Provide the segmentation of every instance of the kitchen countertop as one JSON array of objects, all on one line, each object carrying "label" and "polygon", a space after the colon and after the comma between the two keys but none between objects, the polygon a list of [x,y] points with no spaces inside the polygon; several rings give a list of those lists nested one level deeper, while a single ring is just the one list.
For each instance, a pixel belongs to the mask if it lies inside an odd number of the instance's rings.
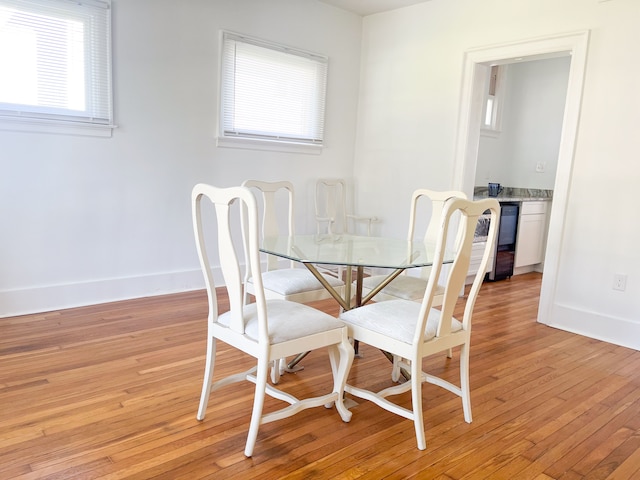
[{"label": "kitchen countertop", "polygon": [[551,201],[553,197],[553,190],[535,189],[504,187],[503,191],[496,197],[488,197],[488,186],[476,186],[474,189],[474,200],[478,200],[488,198],[496,198],[499,202],[518,201]]}]

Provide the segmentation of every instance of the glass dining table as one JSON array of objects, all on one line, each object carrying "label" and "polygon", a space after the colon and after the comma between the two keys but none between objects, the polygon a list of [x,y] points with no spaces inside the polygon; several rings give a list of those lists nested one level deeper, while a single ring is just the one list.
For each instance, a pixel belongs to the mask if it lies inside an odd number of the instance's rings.
[{"label": "glass dining table", "polygon": [[[419,241],[409,241],[401,239],[343,234],[307,234],[290,236],[265,236],[260,250],[265,253],[302,263],[319,281],[345,311],[364,305],[395,278],[407,269],[431,266],[435,255],[435,244]],[[319,271],[317,265],[325,265],[345,267],[345,286],[343,294],[333,288]],[[375,288],[364,296],[362,286],[365,268],[375,268],[392,270]],[[296,366],[308,352],[299,355],[287,365],[287,371],[295,371],[300,368]],[[454,250],[446,249],[443,263],[452,263],[454,258]],[[352,291],[354,269],[356,273],[355,284],[355,292]],[[354,347],[358,356],[358,346],[356,341]]]},{"label": "glass dining table", "polygon": [[[302,263],[306,266],[341,306],[345,311],[364,305],[389,283],[406,269],[429,266],[433,264],[435,245],[420,241],[409,241],[401,239],[343,234],[308,234],[304,235],[264,237],[260,250],[265,253]],[[345,266],[345,287],[343,296],[331,286],[318,270],[317,266]],[[362,288],[365,268],[377,268],[391,270],[381,283],[363,297]],[[454,256],[454,251],[445,251],[445,263],[452,263]],[[352,290],[354,269],[356,273],[355,280],[355,293]]]}]

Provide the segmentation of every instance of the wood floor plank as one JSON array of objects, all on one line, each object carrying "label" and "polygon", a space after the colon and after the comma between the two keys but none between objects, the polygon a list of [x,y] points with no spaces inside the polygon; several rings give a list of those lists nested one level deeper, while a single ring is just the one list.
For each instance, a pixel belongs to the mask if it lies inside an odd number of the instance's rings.
[{"label": "wood floor plank", "polygon": [[[427,451],[417,451],[413,424],[359,398],[350,423],[342,422],[335,410],[311,409],[290,418],[261,426],[253,458],[243,457],[254,385],[238,384],[213,392],[204,421],[195,420],[203,373],[206,343],[206,293],[197,291],[0,319],[0,479],[65,479],[296,479],[379,479],[383,478],[448,479],[631,479],[640,477],[640,352],[558,330],[536,322],[541,275],[533,273],[483,285],[474,314],[470,371],[473,423],[465,424],[459,398],[433,385],[423,386]],[[303,361],[304,371],[284,375],[280,383],[295,395],[317,395],[332,387],[326,354],[314,352]],[[369,388],[391,386],[389,363],[377,350],[362,344],[362,357],[355,360],[348,381]],[[216,376],[249,367],[254,360],[219,343]],[[455,350],[452,360],[442,355],[425,358],[423,369],[457,383],[459,355]],[[335,301],[329,300],[311,303],[334,316],[340,313]],[[397,401],[409,407],[410,394],[397,397]],[[223,309],[229,308],[222,290],[218,295]],[[275,409],[279,402],[268,400],[266,409]]]}]

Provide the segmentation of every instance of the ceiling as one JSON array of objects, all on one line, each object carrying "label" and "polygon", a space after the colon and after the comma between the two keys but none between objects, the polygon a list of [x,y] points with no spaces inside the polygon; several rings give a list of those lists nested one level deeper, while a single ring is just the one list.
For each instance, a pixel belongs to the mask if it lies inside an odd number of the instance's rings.
[{"label": "ceiling", "polygon": [[330,4],[348,11],[364,16],[396,9],[428,1],[429,0],[319,0],[325,3]]}]

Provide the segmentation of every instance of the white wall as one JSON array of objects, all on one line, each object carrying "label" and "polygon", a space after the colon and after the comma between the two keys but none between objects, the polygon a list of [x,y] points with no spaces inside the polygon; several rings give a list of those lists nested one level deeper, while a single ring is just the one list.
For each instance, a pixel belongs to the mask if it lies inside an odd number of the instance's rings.
[{"label": "white wall", "polygon": [[[384,218],[383,233],[399,235],[406,229],[406,216],[397,214],[399,208],[407,209],[410,192],[416,187],[445,188],[454,184],[454,162],[464,53],[468,50],[562,33],[591,30],[584,91],[561,247],[556,289],[553,293],[552,325],[640,349],[640,251],[636,246],[640,233],[640,223],[635,220],[637,180],[640,176],[639,150],[640,98],[636,86],[640,84],[640,29],[640,3],[636,0],[523,0],[516,2],[505,0],[432,0],[412,7],[364,18],[362,79],[355,167],[359,180],[373,190],[359,198],[361,203],[375,205],[379,215]],[[629,275],[626,292],[613,291],[612,286],[615,271]]]},{"label": "white wall", "polygon": [[[312,186],[318,176],[352,176],[362,18],[313,0],[180,0],[113,0],[113,60],[116,128],[112,138],[99,138],[0,131],[0,217],[2,221],[0,240],[0,316],[47,310],[204,287],[193,242],[190,212],[190,190],[197,181],[223,186],[238,184],[250,177],[269,180],[288,178],[297,188],[297,228],[302,231],[312,228]],[[217,148],[215,142],[219,29],[227,29],[324,54],[330,57],[326,126],[326,148],[320,156]]]},{"label": "white wall", "polygon": [[[545,189],[553,189],[554,187],[569,72],[570,56],[564,57],[515,63],[505,66],[504,99],[501,131],[496,135],[481,135],[479,144],[476,174],[476,186],[486,186],[488,182],[497,182],[510,187]],[[544,162],[545,168],[543,172],[536,172],[537,162]]]},{"label": "white wall", "polygon": [[[189,193],[193,183],[204,181],[220,185],[235,185],[248,177],[279,178],[281,172],[294,181],[299,194],[297,224],[301,231],[313,230],[311,187],[316,176],[356,176],[359,210],[379,215],[378,234],[405,236],[410,192],[418,187],[449,189],[454,183],[454,163],[464,51],[474,48],[586,29],[591,31],[584,93],[554,300],[553,325],[640,349],[640,251],[637,247],[640,230],[635,213],[637,182],[639,177],[640,71],[640,3],[636,0],[436,0],[363,19],[313,0],[114,0],[114,58],[116,129],[111,139],[0,132],[0,219],[0,316],[202,287],[190,226]],[[214,134],[217,91],[218,31],[222,27],[323,53],[331,57],[326,135],[328,147],[320,157],[215,148]],[[615,271],[628,274],[627,290],[622,293],[611,288]]]}]

